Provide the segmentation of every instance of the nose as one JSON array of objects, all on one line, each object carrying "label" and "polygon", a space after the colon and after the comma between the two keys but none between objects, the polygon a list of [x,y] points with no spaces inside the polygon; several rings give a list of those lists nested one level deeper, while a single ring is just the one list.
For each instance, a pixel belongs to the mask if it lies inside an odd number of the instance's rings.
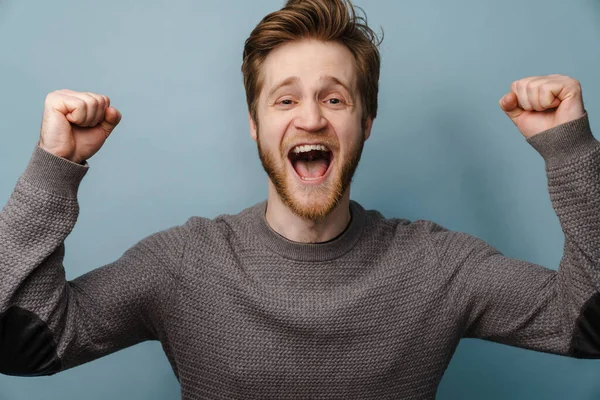
[{"label": "nose", "polygon": [[294,126],[298,129],[310,132],[318,131],[324,129],[327,125],[327,119],[323,116],[322,111],[317,101],[304,101],[299,108],[300,113],[296,117],[294,121]]}]

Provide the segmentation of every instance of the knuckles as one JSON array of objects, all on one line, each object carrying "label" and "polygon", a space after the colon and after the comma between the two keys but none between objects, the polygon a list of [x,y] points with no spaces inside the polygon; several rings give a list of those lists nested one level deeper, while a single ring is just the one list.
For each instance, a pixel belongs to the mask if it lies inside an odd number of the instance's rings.
[{"label": "knuckles", "polygon": [[58,96],[57,90],[48,94],[45,99],[45,105],[48,106],[52,105],[55,101],[55,100]]},{"label": "knuckles", "polygon": [[67,100],[71,103],[86,110],[89,109],[98,109],[107,108],[110,104],[110,99],[106,96],[97,94],[90,92],[77,92],[66,89],[61,89],[49,93],[46,95],[44,103],[46,107],[51,107],[63,101]]},{"label": "knuckles", "polygon": [[91,107],[95,109],[99,106],[99,101],[95,98],[93,97],[87,101],[87,104],[93,106]]},{"label": "knuckles", "polygon": [[[569,76],[556,74],[553,74],[545,76],[538,76],[528,77],[513,81],[510,86],[512,92],[514,92],[518,97],[521,93],[525,93],[529,96],[534,95],[536,90],[538,90],[544,93],[550,90],[550,85],[560,82],[565,87],[570,88],[573,93],[580,94],[582,90],[580,81]],[[541,78],[545,81],[540,82]]]}]

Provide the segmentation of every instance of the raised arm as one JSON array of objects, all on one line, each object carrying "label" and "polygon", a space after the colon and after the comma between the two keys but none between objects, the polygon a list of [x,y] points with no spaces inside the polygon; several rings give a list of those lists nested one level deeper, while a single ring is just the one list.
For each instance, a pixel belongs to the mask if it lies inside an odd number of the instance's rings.
[{"label": "raised arm", "polygon": [[510,93],[502,98],[501,105],[530,143],[545,160],[550,197],[561,224],[565,239],[564,252],[558,271],[506,257],[483,241],[463,233],[451,232],[437,226],[432,227],[431,236],[438,252],[442,266],[456,283],[451,297],[456,304],[457,316],[464,324],[464,336],[481,338],[524,348],[582,358],[600,358],[600,143],[592,136],[587,115],[584,110],[579,82],[567,77],[553,75],[548,77],[530,78],[513,83]]},{"label": "raised arm", "polygon": [[0,213],[0,373],[21,376],[35,376],[52,374],[145,340],[161,338],[165,333],[161,322],[168,311],[185,239],[185,227],[177,227],[154,234],[136,244],[115,262],[92,271],[70,282],[66,281],[62,263],[65,250],[64,242],[74,226],[78,215],[77,190],[88,169],[87,160],[100,148],[120,119],[120,115],[103,96],[61,91],[48,95],[42,127],[42,136],[25,171],[19,179],[12,195]]}]

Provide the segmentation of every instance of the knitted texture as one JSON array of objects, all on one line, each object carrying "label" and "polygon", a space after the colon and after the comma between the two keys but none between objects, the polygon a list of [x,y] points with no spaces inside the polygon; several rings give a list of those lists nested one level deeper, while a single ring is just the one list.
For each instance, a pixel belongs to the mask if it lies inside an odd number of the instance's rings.
[{"label": "knitted texture", "polygon": [[53,335],[62,371],[145,340],[160,340],[181,386],[182,399],[433,399],[443,374],[461,337],[476,337],[534,350],[572,356],[570,347],[584,304],[600,290],[600,143],[593,138],[586,116],[539,134],[527,141],[545,158],[550,196],[565,235],[564,255],[558,271],[506,257],[481,240],[464,233],[450,231],[428,220],[385,219],[380,213],[363,209],[357,202],[351,202],[352,221],[340,237],[322,244],[296,244],[275,233],[264,218],[266,203],[260,203],[235,215],[223,215],[213,219],[191,217],[186,223],[148,236],[129,249],[117,260],[67,283],[63,269],[64,243],[78,217],[77,187],[90,166],[74,164],[37,148],[0,216],[0,314],[13,305],[32,312],[47,324]]}]

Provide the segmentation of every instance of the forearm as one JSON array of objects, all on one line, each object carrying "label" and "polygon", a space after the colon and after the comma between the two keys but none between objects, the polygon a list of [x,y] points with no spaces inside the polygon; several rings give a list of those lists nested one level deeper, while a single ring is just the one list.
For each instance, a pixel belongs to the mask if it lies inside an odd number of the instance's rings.
[{"label": "forearm", "polygon": [[600,259],[600,144],[592,135],[587,116],[560,126],[553,132],[545,132],[528,140],[545,159],[550,197],[563,231],[565,239],[564,253],[559,267],[557,283],[558,287],[557,294],[563,317],[566,323],[565,328],[571,332],[571,337],[568,354],[579,357],[600,357],[600,342],[598,338],[600,326]]},{"label": "forearm", "polygon": [[570,241],[583,251],[592,263],[597,266],[600,260],[600,143],[592,136],[587,115],[581,118],[530,138],[528,142],[545,158],[549,192],[553,207],[559,219],[566,240]]},{"label": "forearm", "polygon": [[25,171],[19,179],[13,193],[0,214],[0,293],[0,313],[8,307],[24,300],[21,294],[23,290],[36,290],[34,282],[27,278],[35,274],[38,279],[32,280],[58,288],[64,282],[64,272],[62,268],[62,244],[73,228],[77,219],[79,210],[77,194],[79,183],[87,171],[87,167],[74,164],[66,160],[61,160],[36,147],[32,157]]},{"label": "forearm", "polygon": [[[67,287],[62,262],[64,254],[64,241],[71,231],[78,216],[77,189],[88,168],[51,155],[36,147],[25,171],[19,179],[12,195],[0,214],[0,323],[3,327],[0,339],[1,372],[16,374],[29,373],[34,375],[48,373],[58,367],[55,354],[56,349],[51,346],[50,330],[56,330],[64,310],[67,305]],[[37,355],[28,360],[19,353],[28,349],[22,348],[27,341]],[[19,363],[9,362],[16,359]]]}]

